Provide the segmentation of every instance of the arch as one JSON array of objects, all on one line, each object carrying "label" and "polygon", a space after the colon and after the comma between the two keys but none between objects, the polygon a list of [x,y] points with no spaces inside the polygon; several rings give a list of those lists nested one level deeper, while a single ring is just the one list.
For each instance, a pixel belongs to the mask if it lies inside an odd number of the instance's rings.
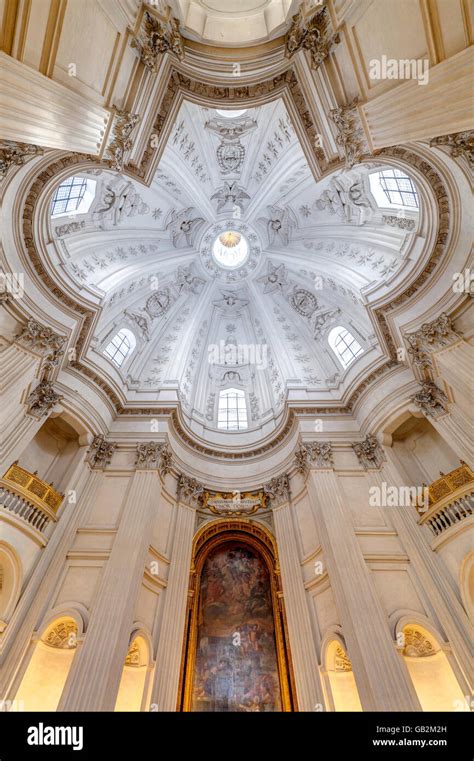
[{"label": "arch", "polygon": [[150,670],[151,652],[151,637],[147,631],[139,629],[133,632],[125,660],[115,706],[115,712],[131,712],[144,710],[144,703],[146,699],[146,695]]},{"label": "arch", "polygon": [[0,633],[12,615],[21,592],[23,573],[22,564],[20,558],[14,548],[9,544],[4,541],[0,541]]},{"label": "arch", "polygon": [[329,333],[327,338],[329,345],[345,370],[354,360],[364,352],[363,348],[351,333],[343,326],[340,325],[333,328]]},{"label": "arch", "polygon": [[134,334],[129,328],[121,327],[104,349],[103,352],[116,366],[120,368],[132,353],[134,351],[137,342]]},{"label": "arch", "polygon": [[347,653],[347,649],[339,627],[333,627],[326,635],[323,641],[321,651],[321,659],[323,666],[323,673],[330,696],[330,700],[334,711],[360,712],[362,708],[350,658]]},{"label": "arch", "polygon": [[397,645],[404,661],[423,711],[468,711],[469,707],[466,702],[462,689],[457,679],[449,659],[449,647],[426,617],[416,614],[412,616],[406,613],[397,622],[395,629]]},{"label": "arch", "polygon": [[[185,711],[287,711],[296,710],[295,697],[281,595],[281,583],[275,541],[267,529],[250,520],[221,520],[207,522],[196,535],[193,545],[188,615],[183,654],[179,708]],[[261,655],[252,660],[252,654],[257,652]]]},{"label": "arch", "polygon": [[44,627],[34,646],[30,651],[31,656],[16,693],[14,703],[20,710],[33,711],[55,711],[59,703],[77,647],[79,631],[78,622],[81,618],[79,614],[72,614],[69,610],[61,615],[57,616]]}]

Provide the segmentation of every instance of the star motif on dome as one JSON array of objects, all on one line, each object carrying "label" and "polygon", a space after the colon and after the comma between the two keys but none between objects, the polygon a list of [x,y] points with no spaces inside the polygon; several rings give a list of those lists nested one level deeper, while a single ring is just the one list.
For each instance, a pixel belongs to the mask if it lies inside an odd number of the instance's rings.
[{"label": "star motif on dome", "polygon": [[279,289],[288,284],[286,265],[282,264],[276,266],[269,262],[268,261],[267,274],[257,279],[257,282],[264,283],[264,293],[271,293]]}]

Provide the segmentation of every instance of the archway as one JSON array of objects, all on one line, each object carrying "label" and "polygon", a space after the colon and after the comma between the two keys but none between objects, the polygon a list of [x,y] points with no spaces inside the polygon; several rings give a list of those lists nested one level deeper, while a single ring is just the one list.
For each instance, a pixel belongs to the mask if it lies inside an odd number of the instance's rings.
[{"label": "archway", "polygon": [[403,644],[402,654],[423,711],[450,711],[469,710],[461,688],[445,653],[433,635],[426,629],[418,624],[408,624],[403,627],[401,640]]},{"label": "archway", "polygon": [[138,634],[131,643],[126,657],[121,679],[115,707],[115,711],[138,711],[142,710],[145,689],[146,687],[149,662],[149,647],[144,637]]},{"label": "archway", "polygon": [[25,711],[56,711],[76,651],[78,630],[77,623],[70,617],[65,616],[56,619],[49,625],[38,641],[24,674],[15,698],[15,705]]},{"label": "archway", "polygon": [[195,538],[191,571],[188,624],[184,648],[181,708],[186,711],[225,712],[259,712],[290,711],[295,709],[284,620],[276,547],[268,531],[252,521],[229,521],[208,523]]},{"label": "archway", "polygon": [[326,649],[325,663],[333,702],[335,711],[348,711],[353,712],[362,711],[362,709],[350,659],[341,643],[337,640],[332,640],[328,645]]}]

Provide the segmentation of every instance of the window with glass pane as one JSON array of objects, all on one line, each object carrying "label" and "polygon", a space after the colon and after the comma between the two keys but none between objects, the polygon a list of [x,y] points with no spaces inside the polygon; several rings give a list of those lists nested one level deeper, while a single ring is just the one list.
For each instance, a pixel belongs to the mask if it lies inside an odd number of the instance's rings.
[{"label": "window with glass pane", "polygon": [[117,333],[104,350],[104,354],[110,358],[118,367],[121,367],[126,358],[133,350],[136,344],[135,338],[132,332],[125,329],[122,329]]},{"label": "window with glass pane", "polygon": [[410,177],[399,170],[395,169],[387,169],[379,172],[379,179],[380,185],[390,203],[393,204],[415,208],[418,208],[418,196],[416,188]]},{"label": "window with glass pane", "polygon": [[77,210],[84,196],[87,186],[87,179],[80,177],[70,177],[62,183],[57,189],[52,200],[52,216],[73,212]]},{"label": "window with glass pane", "polygon": [[340,361],[345,369],[356,357],[361,355],[364,350],[351,333],[341,326],[338,326],[329,333],[328,342]]},{"label": "window with glass pane", "polygon": [[229,431],[246,429],[248,427],[246,401],[244,392],[235,388],[231,388],[220,392],[219,398],[218,417],[218,428]]}]

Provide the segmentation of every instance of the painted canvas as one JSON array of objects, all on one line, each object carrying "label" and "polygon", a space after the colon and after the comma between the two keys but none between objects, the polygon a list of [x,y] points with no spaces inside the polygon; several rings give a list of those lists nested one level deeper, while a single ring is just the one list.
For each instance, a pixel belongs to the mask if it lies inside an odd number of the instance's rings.
[{"label": "painted canvas", "polygon": [[206,559],[202,572],[199,605],[199,615],[192,706],[192,711],[257,712],[281,711],[281,706],[270,579],[267,567],[260,555],[249,546],[233,542],[218,546]]}]

